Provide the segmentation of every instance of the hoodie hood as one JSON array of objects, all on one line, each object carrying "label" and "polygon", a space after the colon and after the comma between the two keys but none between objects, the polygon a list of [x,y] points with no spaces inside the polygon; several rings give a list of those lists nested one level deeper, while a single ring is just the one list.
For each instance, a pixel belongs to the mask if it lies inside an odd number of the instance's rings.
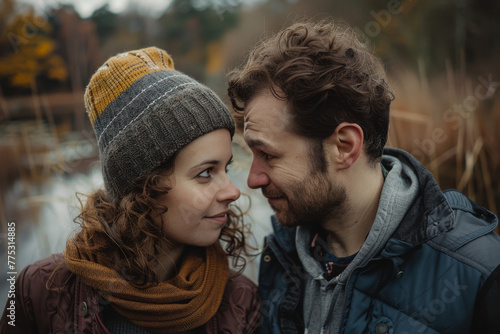
[{"label": "hoodie hood", "polygon": [[[308,331],[318,333],[326,329],[330,332],[336,332],[340,325],[345,294],[344,288],[350,276],[355,269],[363,266],[380,254],[391,238],[395,237],[399,239],[396,243],[405,245],[408,247],[398,247],[402,251],[407,251],[417,244],[422,242],[451,228],[453,217],[449,206],[430,173],[408,153],[395,149],[386,149],[382,158],[382,166],[388,171],[382,189],[376,215],[369,233],[362,247],[348,266],[341,274],[329,281],[324,278],[324,271],[320,264],[310,253],[310,247],[312,230],[311,226],[305,225],[297,227],[295,241],[299,257],[308,275],[304,298],[304,320]],[[450,218],[437,222],[431,218],[438,213],[442,216],[447,209],[450,213],[444,215]],[[426,187],[431,188],[430,196],[423,198],[419,195]],[[423,212],[426,217],[424,221],[417,224],[419,228],[415,231],[415,220],[422,220]],[[319,312],[310,312],[319,308],[311,306],[319,302],[322,304]]]}]

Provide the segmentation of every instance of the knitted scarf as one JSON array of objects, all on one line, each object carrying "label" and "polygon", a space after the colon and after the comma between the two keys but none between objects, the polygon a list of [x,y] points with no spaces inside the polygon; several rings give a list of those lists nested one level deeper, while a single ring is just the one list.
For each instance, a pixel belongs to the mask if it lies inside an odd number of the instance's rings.
[{"label": "knitted scarf", "polygon": [[228,277],[228,265],[226,255],[220,250],[220,245],[216,245],[206,248],[205,255],[200,257],[200,251],[192,250],[187,252],[181,264],[177,275],[169,280],[145,289],[137,289],[113,270],[97,263],[85,259],[71,242],[66,244],[65,258],[69,269],[87,285],[97,290],[105,299],[109,301],[117,312],[127,318],[133,323],[148,330],[153,333],[176,333],[190,330],[205,324],[217,311],[221,302],[224,290]]}]

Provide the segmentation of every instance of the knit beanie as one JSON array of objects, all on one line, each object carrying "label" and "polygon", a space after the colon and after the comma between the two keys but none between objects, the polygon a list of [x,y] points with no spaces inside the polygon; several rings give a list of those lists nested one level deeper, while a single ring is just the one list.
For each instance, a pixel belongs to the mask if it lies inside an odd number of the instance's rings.
[{"label": "knit beanie", "polygon": [[112,200],[117,203],[133,189],[137,180],[147,175],[172,157],[186,145],[204,134],[220,128],[227,128],[234,135],[235,123],[228,109],[213,91],[183,73],[174,70],[172,58],[163,50],[152,47],[119,54],[109,59],[93,75],[86,89],[84,98],[86,109],[96,135],[105,188]]}]

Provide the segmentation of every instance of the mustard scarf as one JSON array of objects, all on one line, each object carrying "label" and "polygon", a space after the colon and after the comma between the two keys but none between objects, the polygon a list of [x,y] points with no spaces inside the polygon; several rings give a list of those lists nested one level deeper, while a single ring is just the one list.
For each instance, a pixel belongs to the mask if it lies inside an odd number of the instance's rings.
[{"label": "mustard scarf", "polygon": [[135,324],[154,333],[176,333],[191,330],[204,324],[215,315],[221,302],[224,290],[228,277],[228,261],[219,244],[206,248],[204,257],[194,250],[188,251],[175,277],[158,285],[144,289],[137,289],[113,270],[97,263],[84,259],[72,242],[66,244],[65,258],[70,271],[79,277],[84,283],[98,291],[105,299],[109,301],[117,312]]}]

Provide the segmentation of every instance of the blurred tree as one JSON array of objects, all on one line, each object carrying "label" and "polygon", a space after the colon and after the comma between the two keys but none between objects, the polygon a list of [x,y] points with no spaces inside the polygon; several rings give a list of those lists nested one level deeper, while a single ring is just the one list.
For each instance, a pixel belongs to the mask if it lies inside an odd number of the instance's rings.
[{"label": "blurred tree", "polygon": [[465,24],[466,56],[468,60],[478,63],[484,61],[489,61],[497,64],[497,56],[500,52],[500,26],[498,23],[500,15],[500,2],[493,0],[483,0],[479,1],[469,0],[467,3],[467,9],[464,14],[466,19]]},{"label": "blurred tree", "polygon": [[157,20],[144,11],[137,7],[140,5],[131,3],[127,9],[119,14],[114,14],[116,18],[113,31],[108,38],[100,36],[101,38],[100,49],[104,58],[108,58],[126,50],[132,50],[154,45],[159,45],[164,42],[154,39],[158,35],[159,27]]},{"label": "blurred tree", "polygon": [[[164,37],[175,40],[180,36],[186,35],[194,28],[198,29],[196,32],[203,41],[208,43],[215,40],[219,39],[227,30],[236,26],[238,19],[237,10],[239,6],[239,1],[232,2],[211,0],[203,2],[192,0],[174,0],[161,19],[165,26]],[[186,51],[189,46],[183,45],[184,49],[181,51]],[[196,24],[190,23],[194,20],[198,22]]]},{"label": "blurred tree", "polygon": [[454,66],[459,66],[461,61],[461,52],[464,48],[463,9],[458,1],[440,0],[436,1],[424,0],[417,3],[409,1],[402,2],[396,13],[391,16],[391,23],[373,40],[382,56],[389,62],[402,66],[410,66],[416,70],[418,66],[417,60],[421,59],[429,76],[441,74],[445,69],[445,61],[450,60]]},{"label": "blurred tree", "polygon": [[237,25],[239,18],[239,9],[241,4],[241,0],[228,1],[218,0],[203,1],[189,0],[174,0],[171,4],[159,19],[161,26],[160,37],[164,45],[162,45],[175,59],[176,67],[190,74],[200,80],[203,80],[206,65],[209,61],[209,57],[213,57],[215,49],[214,48],[214,42],[218,40],[230,29]]},{"label": "blurred tree", "polygon": [[[422,0],[418,1],[408,0],[359,0],[354,3],[320,0],[298,0],[289,8],[289,12],[315,18],[328,16],[345,22],[352,26],[375,48],[377,53],[394,69],[408,66],[418,71],[417,59],[421,59],[428,76],[440,75],[445,69],[445,62],[449,61],[453,68],[460,69],[465,65],[469,65],[490,59],[500,52],[500,26],[498,20],[500,13],[500,2],[493,0]],[[285,0],[267,0],[266,3],[285,2]]]},{"label": "blurred tree", "polygon": [[70,79],[64,90],[68,91],[81,92],[87,83],[93,73],[102,62],[96,30],[96,25],[92,20],[86,19],[82,19],[73,6],[69,5],[62,5],[47,12],[49,23],[54,26],[54,30],[53,37],[56,42],[57,46],[56,52],[63,58],[67,65],[70,75]]},{"label": "blurred tree", "polygon": [[98,37],[100,41],[100,45],[104,44],[110,36],[111,36],[116,32],[116,28],[117,20],[118,15],[109,10],[109,4],[107,3],[97,9],[91,14],[90,19],[95,23]]},{"label": "blurred tree", "polygon": [[31,7],[28,12],[16,15],[5,25],[0,36],[0,44],[2,51],[0,58],[0,84],[3,90],[6,95],[30,91],[33,85],[41,86],[42,91],[46,85],[36,85],[41,82],[56,84],[65,83],[68,77],[68,71],[65,62],[61,56],[56,53],[56,42],[53,37],[53,27],[45,17],[35,14]]},{"label": "blurred tree", "polygon": [[[6,27],[14,12],[15,2],[15,0],[4,0],[1,2],[0,9],[0,30],[2,33],[4,32]],[[2,53],[6,50],[0,49]]]}]

